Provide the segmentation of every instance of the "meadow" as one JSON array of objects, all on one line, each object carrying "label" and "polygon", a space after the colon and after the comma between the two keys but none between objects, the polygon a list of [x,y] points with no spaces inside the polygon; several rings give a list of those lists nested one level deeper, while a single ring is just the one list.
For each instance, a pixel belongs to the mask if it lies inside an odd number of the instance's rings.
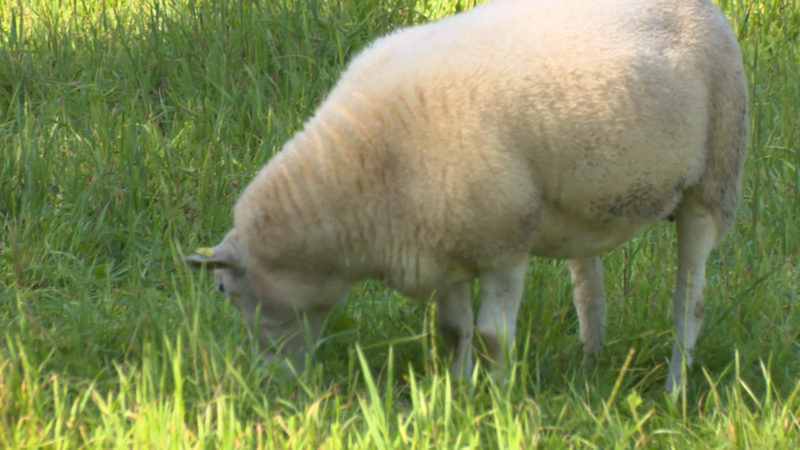
[{"label": "meadow", "polygon": [[451,381],[440,353],[432,302],[407,299],[373,280],[359,284],[330,317],[310,369],[288,380],[263,366],[238,312],[216,291],[211,274],[192,271],[182,260],[197,247],[216,243],[230,226],[233,202],[255,173],[308,118],[349,60],[372,39],[398,27],[431,20],[474,6],[474,0],[118,0],[112,1],[0,0],[0,448],[536,448],[797,448],[800,444],[800,60],[800,2],[789,0],[715,0],[730,19],[741,44],[750,95],[752,129],[740,211],[734,227],[709,260],[706,317],[685,391],[673,398],[662,389],[672,342],[671,294],[675,276],[675,235],[671,223],[654,224],[622,247],[604,255],[608,307],[607,344],[593,369],[584,368],[566,266],[560,261],[531,259],[518,333],[519,360],[507,383],[497,384],[480,369],[469,386]]}]

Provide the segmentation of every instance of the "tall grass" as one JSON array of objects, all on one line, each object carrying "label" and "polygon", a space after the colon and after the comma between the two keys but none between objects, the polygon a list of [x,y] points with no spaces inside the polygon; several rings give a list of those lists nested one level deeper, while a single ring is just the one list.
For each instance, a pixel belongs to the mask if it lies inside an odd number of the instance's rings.
[{"label": "tall grass", "polygon": [[404,298],[375,282],[361,283],[331,317],[311,369],[289,380],[262,366],[237,312],[215,292],[208,274],[190,272],[181,261],[187,250],[216,241],[230,225],[230,209],[242,187],[313,111],[349,59],[372,39],[402,25],[422,22],[474,6],[471,0],[338,0],[218,1],[120,0],[112,2],[0,1],[0,447],[326,447],[748,447],[791,448],[800,445],[800,269],[798,236],[800,203],[800,4],[789,0],[720,0],[741,41],[749,83],[753,132],[746,168],[743,203],[735,227],[710,260],[707,313],[685,395],[673,402],[662,391],[671,341],[670,293],[675,275],[674,231],[669,223],[651,226],[631,242],[605,256],[609,341],[594,370],[583,369],[566,268],[560,262],[532,259],[518,337],[521,358],[507,383],[499,384],[476,370],[472,387],[453,383],[439,357],[432,304]]}]

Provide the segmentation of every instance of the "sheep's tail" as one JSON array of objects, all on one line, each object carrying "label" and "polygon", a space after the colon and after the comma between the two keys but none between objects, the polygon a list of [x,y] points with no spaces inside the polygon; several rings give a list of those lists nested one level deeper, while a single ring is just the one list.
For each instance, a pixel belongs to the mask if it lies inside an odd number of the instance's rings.
[{"label": "sheep's tail", "polygon": [[707,157],[705,174],[698,189],[702,203],[711,211],[715,219],[717,228],[717,237],[721,238],[731,227],[740,201],[742,173],[749,133],[749,120],[746,82],[737,43],[731,34],[732,43],[727,52],[720,52],[716,54],[718,60],[709,77],[710,97],[709,113],[710,119],[706,145]]}]

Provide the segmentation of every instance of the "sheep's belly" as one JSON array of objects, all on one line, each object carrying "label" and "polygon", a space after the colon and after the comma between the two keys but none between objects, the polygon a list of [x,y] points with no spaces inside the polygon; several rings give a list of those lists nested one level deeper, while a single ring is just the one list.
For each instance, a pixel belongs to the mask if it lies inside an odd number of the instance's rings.
[{"label": "sheep's belly", "polygon": [[679,193],[673,199],[669,199],[647,211],[647,214],[625,214],[611,218],[601,213],[581,216],[559,209],[545,207],[533,235],[530,250],[533,255],[557,258],[577,258],[594,256],[615,248],[629,240],[646,225],[665,218],[672,212],[680,197]]},{"label": "sheep's belly", "polygon": [[569,220],[548,220],[548,225],[537,230],[531,249],[532,255],[564,259],[588,257],[598,255],[604,252],[617,247],[631,238],[644,225],[623,221],[617,221],[603,225],[591,225]]}]

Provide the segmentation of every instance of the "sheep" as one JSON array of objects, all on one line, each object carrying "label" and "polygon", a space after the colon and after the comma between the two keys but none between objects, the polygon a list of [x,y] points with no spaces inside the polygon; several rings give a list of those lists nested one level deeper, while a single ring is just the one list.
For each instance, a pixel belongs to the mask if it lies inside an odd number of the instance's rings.
[{"label": "sheep", "polygon": [[[513,344],[526,271],[531,256],[565,259],[570,270],[582,346],[588,357],[600,348],[605,338],[605,304],[601,253],[621,245],[648,224],[674,217],[678,243],[677,280],[673,300],[675,340],[665,387],[671,391],[681,384],[681,368],[689,365],[704,313],[705,264],[710,251],[732,225],[739,200],[748,126],[746,85],[738,43],[724,15],[709,0],[497,0],[447,18],[397,31],[377,40],[353,59],[320,107],[247,186],[234,207],[234,226],[217,246],[187,258],[191,265],[215,269],[220,287],[240,311],[269,360],[280,353],[302,368],[307,345],[304,329],[316,340],[329,312],[356,281],[376,279],[412,298],[435,298],[438,324],[454,378],[468,378],[473,368],[473,336],[476,331],[494,368],[501,372],[514,360]],[[475,320],[470,302],[471,281],[480,279],[481,304]]]}]

